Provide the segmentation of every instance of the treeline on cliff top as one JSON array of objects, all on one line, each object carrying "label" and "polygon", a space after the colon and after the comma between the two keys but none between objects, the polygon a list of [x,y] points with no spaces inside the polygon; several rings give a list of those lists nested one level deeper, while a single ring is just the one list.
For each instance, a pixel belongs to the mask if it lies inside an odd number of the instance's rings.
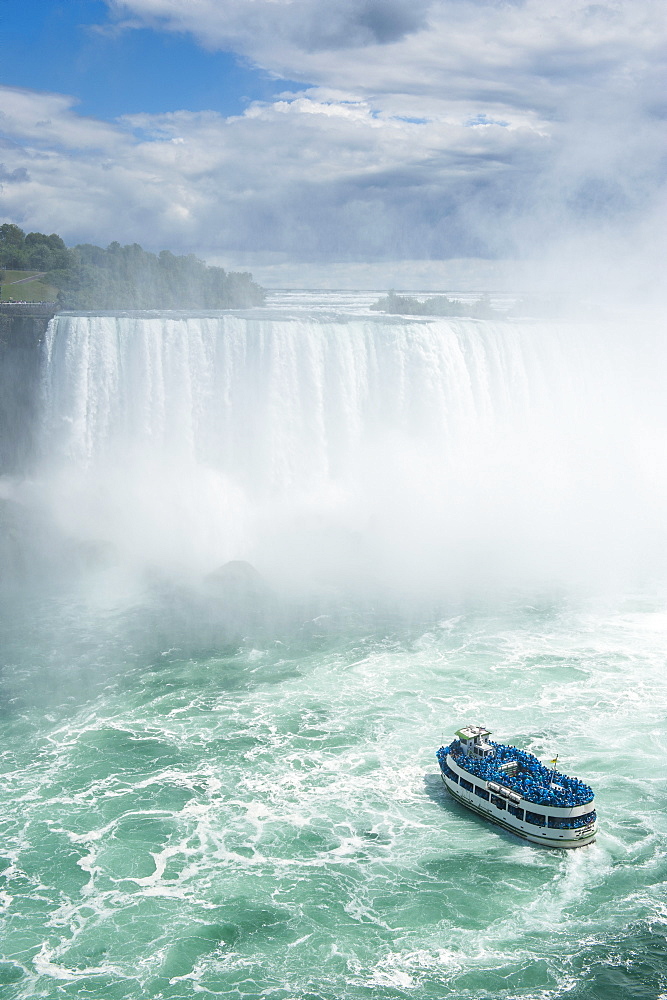
[{"label": "treeline on cliff top", "polygon": [[398,315],[437,316],[444,317],[463,317],[483,319],[488,319],[505,315],[491,306],[488,296],[484,295],[475,302],[464,302],[441,295],[428,298],[422,301],[410,296],[403,296],[391,291],[371,305],[370,309],[381,312]]},{"label": "treeline on cliff top", "polygon": [[58,234],[25,233],[17,225],[6,223],[0,226],[0,268],[44,271],[43,281],[57,288],[58,307],[65,309],[190,309],[245,308],[264,303],[265,293],[248,272],[229,272],[220,267],[210,266],[193,255],[179,256],[165,250],[156,255],[144,250],[136,243],[124,246],[115,241],[105,248],[83,243],[69,249]]}]

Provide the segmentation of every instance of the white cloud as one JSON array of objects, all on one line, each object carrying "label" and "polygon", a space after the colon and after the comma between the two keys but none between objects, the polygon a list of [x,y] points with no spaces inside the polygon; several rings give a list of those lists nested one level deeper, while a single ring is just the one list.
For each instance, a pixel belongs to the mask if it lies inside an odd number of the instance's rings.
[{"label": "white cloud", "polygon": [[291,54],[310,52],[337,51],[395,42],[426,25],[431,0],[342,0],[324,6],[319,0],[180,0],[106,0],[120,25],[131,27],[146,25],[175,31],[192,32],[206,48],[220,47],[246,53],[254,58],[264,49],[273,50],[276,63],[287,60]]},{"label": "white cloud", "polygon": [[226,118],[213,111],[129,116],[112,125],[81,117],[68,97],[7,89],[3,91],[2,211],[29,228],[54,229],[69,239],[103,242],[118,240],[247,260],[268,253],[283,261],[317,263],[553,254],[562,247],[610,248],[655,245],[664,228],[652,221],[664,210],[664,119],[661,50],[665,34],[663,0],[562,0],[556,5],[546,0],[340,0],[336,6],[315,0],[107,0],[119,24],[191,32],[204,46],[231,49],[277,76],[308,82],[310,89],[249,107],[244,115]]},{"label": "white cloud", "polygon": [[[541,115],[551,119],[574,89],[593,89],[623,77],[629,82],[659,58],[666,22],[662,0],[605,0],[599,4],[581,0],[516,0],[502,3],[492,0],[341,0],[335,5],[308,0],[106,0],[117,17],[131,15],[132,22],[193,34],[203,46],[238,52],[280,77],[304,81],[316,86],[337,88],[378,101],[395,101],[415,113],[425,100],[433,110],[451,111],[459,118],[462,106],[474,107],[474,114],[494,106],[520,118]],[[373,15],[397,26],[395,31],[354,30]]]},{"label": "white cloud", "polygon": [[94,150],[101,151],[116,148],[118,144],[118,132],[115,128],[97,120],[77,115],[74,110],[75,102],[66,96],[55,94],[48,94],[17,88],[3,87],[0,115],[0,127],[4,135],[18,141],[24,141],[37,148],[47,149],[58,148],[65,150]]},{"label": "white cloud", "polygon": [[15,110],[6,130],[13,140],[2,153],[6,172],[26,168],[30,179],[5,187],[5,212],[32,227],[46,216],[70,238],[133,239],[185,249],[216,245],[241,251],[268,249],[325,259],[333,241],[342,257],[394,256],[421,204],[429,201],[436,214],[427,224],[434,251],[438,251],[439,212],[452,211],[452,191],[462,187],[475,198],[474,185],[507,171],[506,164],[520,148],[538,156],[543,139],[535,133],[495,126],[467,127],[460,123],[417,123],[386,115],[376,116],[367,102],[334,100],[317,92],[250,108],[245,115],[227,119],[213,112],[128,116],[113,127],[76,116],[66,99],[52,95],[23,95],[9,90],[4,93]]}]

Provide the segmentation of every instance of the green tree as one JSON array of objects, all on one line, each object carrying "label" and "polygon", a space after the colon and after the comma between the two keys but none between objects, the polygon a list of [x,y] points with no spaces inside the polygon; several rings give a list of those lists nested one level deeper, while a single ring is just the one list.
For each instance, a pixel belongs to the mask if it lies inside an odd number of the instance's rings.
[{"label": "green tree", "polygon": [[25,232],[18,226],[11,223],[5,223],[0,226],[0,265],[7,268],[14,269],[20,269],[26,266],[26,256],[24,246]]},{"label": "green tree", "polygon": [[210,267],[194,255],[178,256],[164,249],[158,256],[145,250],[137,243],[122,246],[115,240],[106,248],[84,243],[69,250],[59,235],[33,232],[27,234],[14,223],[5,223],[0,228],[0,267],[21,269],[28,268],[46,272],[45,281],[58,289],[58,300],[63,307],[74,309],[198,309],[243,308],[264,303],[264,293],[248,273],[227,272],[220,267]]},{"label": "green tree", "polygon": [[136,243],[124,246],[114,242],[104,249],[87,243],[73,248],[74,264],[70,269],[53,272],[48,278],[59,288],[59,300],[64,307],[72,309],[172,309],[241,308],[261,304],[264,300],[264,292],[252,279],[250,274],[227,273],[221,268],[208,266],[194,255],[178,256],[165,249],[157,255],[144,250]]}]

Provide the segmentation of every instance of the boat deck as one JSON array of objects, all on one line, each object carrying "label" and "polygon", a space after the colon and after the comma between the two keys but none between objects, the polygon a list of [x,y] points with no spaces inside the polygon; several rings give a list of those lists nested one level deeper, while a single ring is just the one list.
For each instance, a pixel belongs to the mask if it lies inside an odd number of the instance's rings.
[{"label": "boat deck", "polygon": [[480,780],[494,782],[517,793],[524,799],[537,805],[559,808],[571,808],[588,804],[594,800],[593,790],[578,778],[567,776],[541,763],[534,755],[515,747],[488,741],[495,753],[482,758],[467,754],[460,741],[456,738],[449,746],[441,748],[437,754],[439,761],[444,764],[448,753],[460,767]]}]

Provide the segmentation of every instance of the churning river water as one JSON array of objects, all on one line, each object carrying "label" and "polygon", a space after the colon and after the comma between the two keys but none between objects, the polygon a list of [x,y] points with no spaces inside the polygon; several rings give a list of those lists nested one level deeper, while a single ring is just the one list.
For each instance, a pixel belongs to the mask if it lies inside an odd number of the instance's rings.
[{"label": "churning river water", "polygon": [[[665,583],[663,355],[657,338],[589,324],[391,319],[369,314],[362,300],[292,296],[251,315],[57,317],[44,344],[40,439],[26,476],[3,484],[5,526],[0,691],[0,997],[153,1000],[214,996],[279,1000],[487,1000],[667,999],[665,761],[667,757],[667,593]],[[595,845],[559,852],[524,843],[475,817],[446,797],[434,751],[469,721],[486,724],[498,740],[525,748],[594,786],[600,828]]]}]

